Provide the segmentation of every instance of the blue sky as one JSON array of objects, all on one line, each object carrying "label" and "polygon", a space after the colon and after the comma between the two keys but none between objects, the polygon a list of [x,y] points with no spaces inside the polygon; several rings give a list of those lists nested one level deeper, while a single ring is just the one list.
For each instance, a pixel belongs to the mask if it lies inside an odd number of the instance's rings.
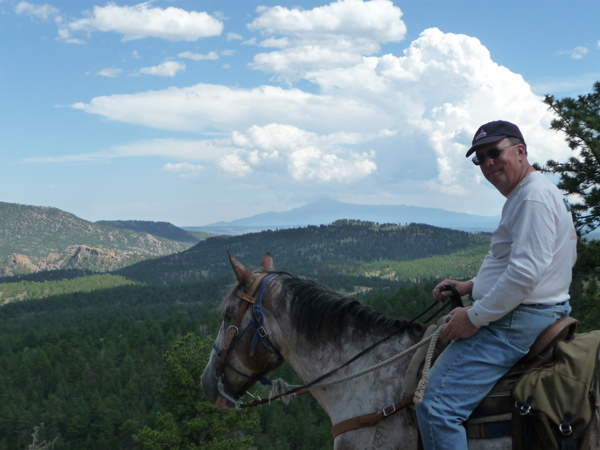
[{"label": "blue sky", "polygon": [[499,214],[504,200],[464,155],[476,128],[489,120],[504,119],[518,123],[526,137],[531,161],[565,160],[570,154],[562,136],[548,129],[552,116],[541,100],[546,93],[562,97],[589,93],[600,76],[600,3],[596,0],[495,1],[487,0],[260,1],[132,1],[98,2],[83,0],[45,2],[0,0],[0,201],[56,207],[88,220],[164,220],[179,226],[196,226],[237,219],[268,211],[284,211],[324,197],[352,203],[417,205],[490,216]]}]

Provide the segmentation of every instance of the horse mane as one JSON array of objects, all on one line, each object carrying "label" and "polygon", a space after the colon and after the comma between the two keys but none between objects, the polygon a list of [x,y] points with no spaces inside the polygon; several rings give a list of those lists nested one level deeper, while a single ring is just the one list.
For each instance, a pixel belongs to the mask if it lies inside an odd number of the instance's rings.
[{"label": "horse mane", "polygon": [[[285,296],[288,300],[288,311],[292,326],[310,342],[317,342],[325,337],[329,340],[339,343],[344,331],[350,330],[352,338],[362,338],[369,334],[376,336],[386,336],[403,330],[412,337],[417,337],[423,334],[424,328],[422,324],[407,321],[386,316],[363,304],[356,299],[338,293],[323,285],[310,280],[302,279],[296,277],[287,272],[275,272],[282,289],[281,295]],[[230,287],[219,308],[222,313],[226,313],[229,308],[238,304],[240,300],[235,294],[240,285],[236,283]],[[255,273],[261,273],[265,270],[259,269]]]},{"label": "horse mane", "polygon": [[292,325],[310,341],[315,342],[323,339],[325,335],[331,340],[339,342],[345,330],[350,329],[352,338],[361,338],[369,334],[379,336],[386,336],[402,330],[409,333],[413,338],[422,333],[423,325],[386,316],[363,304],[356,299],[342,295],[324,286],[312,281],[289,276],[279,278],[283,294],[288,296],[289,304],[289,312]]}]

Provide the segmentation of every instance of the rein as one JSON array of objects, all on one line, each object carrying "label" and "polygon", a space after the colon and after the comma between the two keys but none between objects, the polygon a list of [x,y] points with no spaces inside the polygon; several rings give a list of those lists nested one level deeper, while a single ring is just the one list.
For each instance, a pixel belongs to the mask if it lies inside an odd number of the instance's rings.
[{"label": "rein", "polygon": [[[434,308],[440,302],[434,301],[431,305],[415,317],[403,324],[399,329],[387,336],[364,349],[340,366],[303,385],[296,386],[285,392],[267,399],[263,399],[251,395],[253,402],[248,404],[238,403],[238,409],[258,406],[291,395],[308,393],[311,387],[318,387],[317,384],[331,376],[343,368],[346,367],[375,348],[407,328],[412,323],[416,321]],[[452,294],[450,302],[445,302],[428,317],[423,323],[427,323],[435,317],[450,304],[454,308],[459,306],[463,307],[461,296],[453,285],[444,285],[441,290],[451,290]],[[412,404],[412,395],[411,400],[406,406]]]}]

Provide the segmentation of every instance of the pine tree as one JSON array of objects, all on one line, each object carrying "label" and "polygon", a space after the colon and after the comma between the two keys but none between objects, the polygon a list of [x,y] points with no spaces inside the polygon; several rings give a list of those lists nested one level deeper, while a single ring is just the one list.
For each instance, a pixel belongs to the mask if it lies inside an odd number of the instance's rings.
[{"label": "pine tree", "polygon": [[552,129],[562,131],[566,134],[566,140],[574,154],[565,162],[548,161],[545,170],[560,175],[560,181],[557,186],[570,195],[572,209],[578,231],[582,235],[589,233],[600,226],[600,80],[594,84],[592,93],[575,98],[565,98],[559,101],[553,95],[546,95],[544,102],[556,113],[557,117],[551,124]]},{"label": "pine tree", "polygon": [[172,351],[165,354],[162,396],[166,411],[158,414],[156,430],[146,427],[134,437],[144,450],[193,450],[197,449],[210,450],[242,450],[250,447],[259,428],[258,416],[256,410],[249,409],[223,412],[209,403],[202,392],[200,378],[208,359],[212,342],[210,338],[203,340],[193,334],[189,334],[177,342]]}]

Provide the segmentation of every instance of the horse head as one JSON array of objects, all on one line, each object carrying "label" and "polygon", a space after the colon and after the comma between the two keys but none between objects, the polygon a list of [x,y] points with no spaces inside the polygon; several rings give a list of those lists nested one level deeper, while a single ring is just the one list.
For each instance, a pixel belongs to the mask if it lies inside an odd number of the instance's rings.
[{"label": "horse head", "polygon": [[237,284],[224,299],[222,306],[223,320],[209,360],[201,379],[204,392],[217,407],[224,409],[239,405],[239,400],[256,381],[269,382],[262,376],[275,368],[283,362],[283,358],[271,343],[264,327],[263,303],[273,289],[267,289],[267,285],[274,274],[275,269],[273,257],[267,252],[261,263],[261,270],[253,273],[229,253],[229,259],[237,280]]}]

